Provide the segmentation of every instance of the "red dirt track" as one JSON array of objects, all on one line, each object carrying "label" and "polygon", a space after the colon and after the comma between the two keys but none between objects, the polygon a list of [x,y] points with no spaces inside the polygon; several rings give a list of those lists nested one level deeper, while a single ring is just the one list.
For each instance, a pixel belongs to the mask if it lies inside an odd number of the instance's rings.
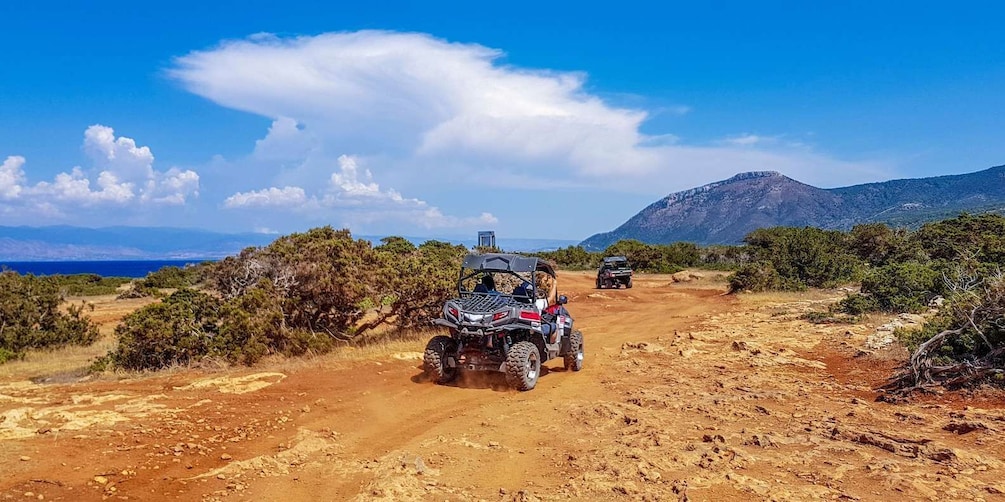
[{"label": "red dirt track", "polygon": [[583,372],[564,372],[561,359],[550,361],[535,390],[524,392],[509,391],[500,375],[466,375],[455,385],[437,386],[423,380],[419,343],[412,350],[355,361],[319,359],[272,368],[235,369],[222,372],[187,371],[129,380],[40,385],[21,381],[0,381],[0,499],[25,500],[599,500],[822,500],[996,500],[1005,497],[1002,431],[1005,427],[1005,411],[992,400],[967,408],[958,396],[945,403],[934,397],[910,404],[876,403],[873,389],[894,367],[888,356],[861,350],[869,327],[810,324],[798,319],[801,313],[827,305],[826,295],[724,296],[722,284],[706,280],[675,285],[668,276],[638,276],[633,290],[594,290],[590,273],[562,272],[561,291],[570,297],[569,309],[585,336],[586,359]]}]

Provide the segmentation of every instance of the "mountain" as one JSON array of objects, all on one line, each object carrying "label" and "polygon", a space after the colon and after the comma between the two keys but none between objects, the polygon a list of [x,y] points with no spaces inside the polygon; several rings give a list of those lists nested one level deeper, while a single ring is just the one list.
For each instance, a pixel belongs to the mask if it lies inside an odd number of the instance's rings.
[{"label": "mountain", "polygon": [[[222,233],[196,229],[156,227],[118,227],[90,228],[67,226],[27,227],[0,227],[0,261],[56,261],[103,260],[215,259],[235,254],[246,247],[267,245],[279,236],[256,233]],[[527,239],[500,237],[497,242],[500,247],[509,251],[540,251],[575,245],[578,241],[549,239]],[[477,239],[473,236],[469,239],[438,239],[473,247]],[[355,236],[378,244],[382,236],[360,236]],[[406,237],[419,245],[429,239],[420,237]]]},{"label": "mountain", "polygon": [[973,173],[914,179],[905,179],[828,189],[813,187],[772,171],[742,173],[726,180],[671,194],[647,207],[613,231],[593,235],[580,244],[590,250],[601,250],[620,239],[635,239],[650,243],[688,241],[703,244],[737,244],[749,232],[758,228],[774,226],[809,226],[846,230],[859,223],[882,222],[897,226],[916,226],[924,222],[952,216],[962,211],[976,212],[1005,211],[1005,165]]}]

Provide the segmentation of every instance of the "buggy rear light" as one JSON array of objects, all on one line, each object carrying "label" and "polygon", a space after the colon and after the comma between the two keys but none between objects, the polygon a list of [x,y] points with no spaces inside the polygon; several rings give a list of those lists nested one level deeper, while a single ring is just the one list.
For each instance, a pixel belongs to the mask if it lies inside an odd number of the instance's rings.
[{"label": "buggy rear light", "polygon": [[457,318],[459,314],[457,309],[452,307],[448,309],[449,314],[455,318]]},{"label": "buggy rear light", "polygon": [[510,312],[504,311],[500,312],[498,312],[494,314],[492,319],[493,321],[497,321],[505,318],[508,317],[509,313]]},{"label": "buggy rear light", "polygon": [[527,311],[521,311],[519,316],[521,319],[535,321],[540,321],[541,317],[539,313],[535,312]]}]

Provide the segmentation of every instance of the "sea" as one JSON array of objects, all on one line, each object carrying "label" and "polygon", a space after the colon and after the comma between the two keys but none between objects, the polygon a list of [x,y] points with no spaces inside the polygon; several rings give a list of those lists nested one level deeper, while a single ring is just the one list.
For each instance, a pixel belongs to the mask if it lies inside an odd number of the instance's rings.
[{"label": "sea", "polygon": [[32,261],[12,262],[0,261],[0,270],[12,270],[21,274],[45,275],[66,274],[95,274],[107,277],[124,277],[135,278],[144,277],[149,273],[167,266],[183,267],[188,264],[196,264],[205,261],[216,261],[211,259],[175,259],[171,260],[112,260],[90,261]]}]

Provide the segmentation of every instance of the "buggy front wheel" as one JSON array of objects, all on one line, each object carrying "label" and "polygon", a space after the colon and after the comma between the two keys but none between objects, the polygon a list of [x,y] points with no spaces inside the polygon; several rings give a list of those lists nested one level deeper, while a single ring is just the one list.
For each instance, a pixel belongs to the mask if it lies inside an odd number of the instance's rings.
[{"label": "buggy front wheel", "polygon": [[456,378],[458,374],[458,370],[456,361],[457,355],[457,344],[455,340],[450,337],[440,335],[432,338],[427,344],[423,357],[423,369],[427,376],[437,384],[445,384],[450,382]]}]

